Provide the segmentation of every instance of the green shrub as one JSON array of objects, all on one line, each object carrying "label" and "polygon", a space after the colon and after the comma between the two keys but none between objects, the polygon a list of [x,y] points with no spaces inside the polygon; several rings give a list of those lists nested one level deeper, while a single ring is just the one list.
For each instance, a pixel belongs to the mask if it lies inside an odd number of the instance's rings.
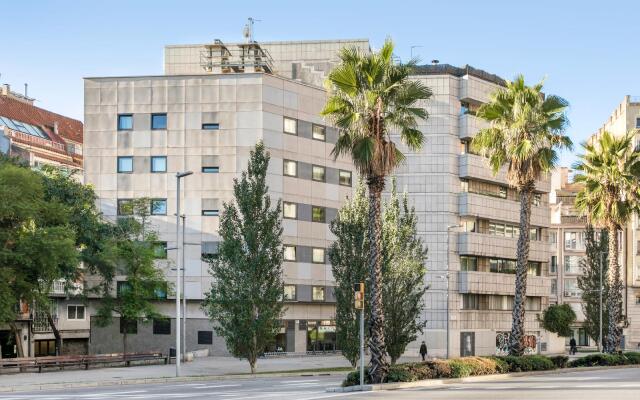
[{"label": "green shrub", "polygon": [[496,373],[502,374],[510,372],[509,371],[509,365],[507,362],[500,358],[496,357],[491,357],[491,358],[496,364]]},{"label": "green shrub", "polygon": [[629,364],[633,364],[636,365],[640,364],[640,353],[638,352],[629,352],[624,354],[627,359],[629,360]]},{"label": "green shrub", "polygon": [[451,378],[461,378],[470,376],[473,372],[473,368],[470,363],[468,363],[461,359],[450,360],[449,365],[452,371]]},{"label": "green shrub", "polygon": [[520,357],[512,356],[497,357],[507,363],[509,368],[509,372],[519,372],[534,371],[551,370],[556,368],[556,366],[552,360],[544,356],[538,355],[529,355]]},{"label": "green shrub", "polygon": [[607,366],[614,366],[618,365],[633,364],[632,359],[635,359],[636,355],[629,356],[622,354],[594,354],[576,359],[570,362],[568,366],[575,367]]},{"label": "green shrub", "polygon": [[[349,373],[345,379],[342,384],[343,387],[359,385],[360,383],[360,376],[359,369],[357,370]],[[365,367],[365,384],[369,384],[370,383],[368,371],[368,367]]]},{"label": "green shrub", "polygon": [[566,368],[568,364],[569,359],[568,357],[563,355],[558,355],[560,356],[553,356],[548,358],[554,363],[554,364],[556,368]]},{"label": "green shrub", "polygon": [[410,369],[409,365],[394,365],[390,367],[389,372],[387,376],[387,382],[410,382],[418,380],[416,374]]},{"label": "green shrub", "polygon": [[415,380],[420,380],[433,379],[437,378],[437,372],[433,367],[431,363],[420,362],[422,363],[412,363],[406,364],[408,370],[415,378]]}]

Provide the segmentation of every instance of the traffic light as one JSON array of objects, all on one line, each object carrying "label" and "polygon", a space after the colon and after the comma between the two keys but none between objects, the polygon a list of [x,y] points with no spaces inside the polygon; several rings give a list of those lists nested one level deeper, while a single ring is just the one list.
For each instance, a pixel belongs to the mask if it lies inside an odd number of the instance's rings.
[{"label": "traffic light", "polygon": [[354,284],[355,305],[355,309],[360,309],[360,310],[364,309],[364,297],[365,291],[364,284],[365,283],[362,282]]}]

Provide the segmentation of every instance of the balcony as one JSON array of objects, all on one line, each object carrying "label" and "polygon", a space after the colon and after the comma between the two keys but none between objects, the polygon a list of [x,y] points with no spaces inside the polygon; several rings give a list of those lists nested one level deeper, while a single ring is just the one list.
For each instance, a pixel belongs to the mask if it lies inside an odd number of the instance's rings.
[{"label": "balcony", "polygon": [[490,94],[500,87],[497,85],[471,75],[465,75],[460,80],[459,96],[461,101],[465,101],[475,103],[487,103],[490,99]]},{"label": "balcony", "polygon": [[[516,259],[517,238],[505,237],[493,235],[470,232],[458,233],[458,254],[465,255],[473,255],[485,257],[490,257],[512,259]],[[548,262],[552,253],[548,242],[542,241],[530,241],[529,261]]]},{"label": "balcony", "polygon": [[75,296],[82,294],[83,290],[83,286],[84,286],[82,282],[76,282],[72,283],[68,291],[65,291],[66,280],[57,280],[53,282],[49,295],[57,297],[63,296],[64,297],[68,295]]},{"label": "balcony", "polygon": [[[507,169],[504,165],[495,176],[485,157],[469,153],[460,155],[459,160],[459,174],[460,178],[473,179],[488,182],[497,182],[507,185]],[[536,182],[536,190],[547,193],[550,191],[550,180],[547,178]]]},{"label": "balcony", "polygon": [[489,123],[471,114],[464,114],[459,116],[459,135],[461,139],[471,140],[476,134],[480,130],[489,127]]},{"label": "balcony", "polygon": [[[34,333],[43,333],[52,332],[52,329],[46,316],[44,313],[37,313],[32,322],[32,329]],[[53,315],[52,317],[54,325],[58,326],[58,319],[57,315]]]},{"label": "balcony", "polygon": [[[519,223],[520,209],[519,202],[490,196],[464,192],[459,194],[459,214],[462,216],[471,216],[500,221]],[[535,226],[548,227],[550,223],[549,208],[541,206],[532,206],[531,220],[531,224]]]},{"label": "balcony", "polygon": [[[497,331],[510,331],[512,324],[512,311],[508,310],[503,311],[489,310],[461,310],[459,314],[459,321],[454,322],[458,329],[473,330],[484,330],[489,329]],[[538,319],[541,311],[526,311],[525,316],[525,331],[536,331],[540,330],[540,323]]]},{"label": "balcony", "polygon": [[[515,292],[515,275],[511,274],[470,271],[458,271],[458,292],[463,293],[501,295],[513,295]],[[551,290],[551,278],[547,277],[531,276],[527,276],[527,296],[546,297],[550,296]]]}]

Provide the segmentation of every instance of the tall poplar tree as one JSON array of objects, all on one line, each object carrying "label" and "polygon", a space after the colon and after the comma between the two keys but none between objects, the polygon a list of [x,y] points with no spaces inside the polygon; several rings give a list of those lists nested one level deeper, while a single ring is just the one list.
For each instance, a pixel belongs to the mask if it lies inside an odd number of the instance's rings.
[{"label": "tall poplar tree", "polygon": [[281,216],[281,203],[279,199],[273,207],[266,183],[266,177],[270,156],[261,141],[251,152],[247,171],[243,171],[240,179],[234,179],[234,201],[225,204],[220,221],[219,235],[222,239],[217,256],[210,259],[210,273],[215,279],[202,307],[215,324],[216,333],[224,338],[228,349],[235,357],[247,359],[251,368],[251,372],[255,374],[257,358],[269,344],[273,343],[280,326],[279,322],[283,312],[283,291],[282,268],[283,256]]}]

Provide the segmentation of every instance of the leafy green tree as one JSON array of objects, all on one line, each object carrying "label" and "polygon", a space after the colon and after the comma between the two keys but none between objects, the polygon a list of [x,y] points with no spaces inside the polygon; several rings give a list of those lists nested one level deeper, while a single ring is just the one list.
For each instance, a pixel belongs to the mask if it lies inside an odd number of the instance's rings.
[{"label": "leafy green tree", "polygon": [[389,201],[385,203],[383,214],[383,224],[382,228],[383,246],[382,254],[383,260],[383,299],[385,318],[385,336],[387,349],[393,365],[404,352],[407,345],[417,339],[417,334],[422,332],[426,322],[422,318],[422,312],[424,308],[423,297],[427,289],[424,283],[426,270],[424,263],[427,253],[420,239],[417,235],[417,217],[414,209],[409,207],[406,193],[400,198],[397,192],[395,179],[393,179],[391,195]]},{"label": "leafy green tree", "polygon": [[[337,341],[342,353],[352,366],[356,366],[360,355],[359,342],[359,325],[360,311],[355,309],[354,284],[360,282],[365,282],[365,325],[368,321],[369,295],[368,253],[368,214],[369,204],[364,183],[360,180],[352,199],[348,199],[340,209],[335,219],[330,222],[330,229],[337,239],[331,244],[328,250],[328,255],[335,281]],[[368,337],[366,331],[364,336]]]},{"label": "leafy green tree", "polygon": [[634,212],[640,211],[640,153],[634,149],[633,142],[636,132],[632,131],[617,137],[605,131],[592,141],[583,145],[584,153],[574,167],[577,172],[573,181],[585,185],[576,198],[576,207],[584,213],[594,225],[607,229],[609,233],[608,242],[608,281],[609,289],[607,298],[608,320],[607,338],[604,342],[606,352],[615,352],[619,350],[622,336],[622,330],[626,322],[622,312],[624,283],[621,276],[621,269],[618,258],[618,231],[626,226]]},{"label": "leafy green tree", "polygon": [[[585,318],[583,325],[587,335],[599,343],[600,341],[600,281],[601,278],[600,273],[602,267],[602,283],[603,289],[602,298],[604,303],[609,296],[608,273],[608,233],[606,229],[600,231],[599,238],[596,238],[593,227],[589,224],[586,229],[585,234],[585,240],[586,256],[580,260],[580,264],[582,271],[582,275],[578,277],[578,286],[582,292],[581,296],[582,302],[582,308]],[[606,331],[608,328],[608,308],[603,303],[602,316],[603,336],[606,336]]]},{"label": "leafy green tree", "polygon": [[427,112],[419,103],[432,97],[431,90],[418,81],[409,79],[415,61],[404,65],[393,62],[393,43],[388,39],[378,53],[365,53],[354,47],[342,49],[339,55],[340,63],[329,74],[327,81],[329,97],[322,113],[340,129],[340,134],[332,153],[336,157],[346,155],[350,157],[361,176],[365,177],[369,192],[369,235],[370,305],[369,323],[371,335],[369,346],[371,357],[369,372],[372,383],[383,383],[388,372],[387,352],[384,335],[384,314],[382,298],[382,259],[381,195],[385,185],[385,179],[406,158],[391,138],[391,133],[398,133],[401,140],[412,152],[420,149],[424,139],[423,133],[418,129],[418,121],[427,119]]},{"label": "leafy green tree", "polygon": [[155,263],[158,238],[149,221],[151,202],[148,198],[140,198],[131,201],[126,207],[125,213],[130,215],[118,219],[115,229],[114,255],[117,265],[117,275],[126,276],[126,281],[119,282],[114,290],[113,281],[105,282],[103,287],[102,298],[97,311],[97,322],[99,326],[106,326],[112,323],[114,314],[121,319],[122,333],[123,353],[127,354],[127,340],[128,334],[133,333],[133,327],[140,319],[144,323],[155,319],[166,318],[156,311],[155,301],[166,297],[168,289],[168,284],[161,269]]},{"label": "leafy green tree", "polygon": [[541,320],[542,325],[547,331],[555,333],[562,337],[570,337],[573,333],[571,326],[575,323],[577,316],[569,304],[562,304],[558,305],[550,305],[543,313]]},{"label": "leafy green tree", "polygon": [[546,95],[542,92],[543,86],[542,82],[532,86],[526,86],[523,75],[518,75],[515,80],[506,82],[506,88],[500,89],[493,93],[489,102],[481,106],[477,112],[477,116],[490,123],[489,127],[479,131],[472,141],[473,149],[486,156],[495,175],[505,164],[507,168],[507,178],[510,185],[518,191],[520,198],[520,218],[516,257],[516,275],[512,325],[509,347],[510,354],[518,356],[525,354],[524,338],[525,306],[528,262],[530,242],[530,223],[532,199],[534,195],[536,180],[555,167],[558,161],[557,151],[565,148],[571,149],[572,141],[563,133],[569,122],[565,113],[568,103],[563,99],[553,95]]},{"label": "leafy green tree", "polygon": [[220,219],[219,233],[222,240],[217,257],[210,259],[210,271],[214,281],[202,307],[214,323],[217,334],[224,338],[228,349],[236,357],[247,359],[251,368],[251,372],[255,374],[257,358],[269,344],[273,343],[279,328],[279,321],[283,312],[283,292],[282,267],[283,257],[281,215],[281,201],[273,208],[266,183],[266,177],[270,156],[261,141],[251,152],[247,171],[243,171],[240,179],[234,179],[234,202],[226,203]]}]

